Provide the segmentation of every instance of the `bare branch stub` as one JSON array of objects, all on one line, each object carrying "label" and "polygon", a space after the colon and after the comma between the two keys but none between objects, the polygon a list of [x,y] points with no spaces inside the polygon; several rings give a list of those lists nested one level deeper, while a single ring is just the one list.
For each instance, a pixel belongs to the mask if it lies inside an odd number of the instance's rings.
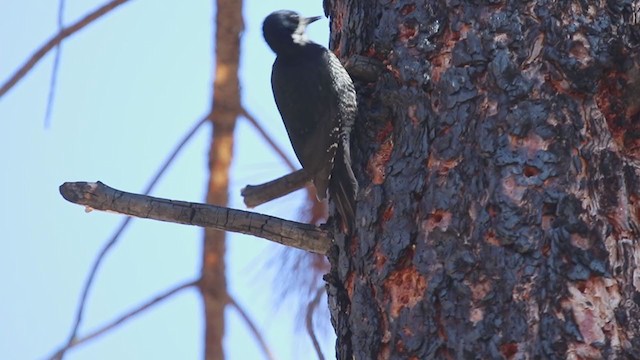
[{"label": "bare branch stub", "polygon": [[305,174],[301,173],[302,170],[295,171],[296,167],[294,164],[261,125],[258,120],[245,109],[243,109],[242,114],[255,128],[256,130],[280,157],[284,161],[288,168],[296,174],[291,174],[261,185],[248,185],[243,189],[241,194],[244,198],[245,205],[250,208],[257,206],[288,194],[301,188],[306,186],[308,203],[312,206],[309,207],[309,223],[317,223],[321,219],[326,219],[327,215],[327,204],[317,200],[314,188],[309,177]]},{"label": "bare branch stub", "polygon": [[250,208],[260,205],[283,196],[300,189],[311,182],[310,178],[306,172],[302,169],[266,183],[258,185],[248,185],[240,191],[242,196],[243,196],[245,205]]},{"label": "bare branch stub", "polygon": [[60,185],[60,192],[64,198],[70,202],[86,206],[92,209],[115,212],[131,216],[205,227],[253,235],[288,246],[320,254],[326,254],[332,243],[330,234],[325,230],[315,225],[305,224],[256,213],[205,204],[171,200],[143,195],[124,192],[110,187],[100,182],[93,183],[85,182],[68,182]]}]

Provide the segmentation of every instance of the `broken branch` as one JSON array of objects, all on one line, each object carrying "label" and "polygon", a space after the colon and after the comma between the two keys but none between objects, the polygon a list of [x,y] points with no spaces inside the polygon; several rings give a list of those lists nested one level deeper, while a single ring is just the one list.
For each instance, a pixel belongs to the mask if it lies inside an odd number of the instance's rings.
[{"label": "broken branch", "polygon": [[283,196],[300,189],[310,182],[310,177],[302,170],[299,170],[266,183],[258,185],[248,185],[240,191],[244,199],[244,202],[247,207],[252,208]]}]

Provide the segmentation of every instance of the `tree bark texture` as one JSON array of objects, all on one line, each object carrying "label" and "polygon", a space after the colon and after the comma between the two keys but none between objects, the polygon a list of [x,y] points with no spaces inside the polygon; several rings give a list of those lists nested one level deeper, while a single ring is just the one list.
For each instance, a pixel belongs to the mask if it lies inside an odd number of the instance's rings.
[{"label": "tree bark texture", "polygon": [[329,257],[333,268],[327,276],[330,309],[337,336],[338,359],[640,359],[640,122],[639,118],[638,1],[466,1],[458,0],[414,1],[325,0],[331,18],[331,47],[342,59],[361,54],[385,63],[386,69],[374,83],[358,83],[359,114],[352,142],[355,171],[361,187],[357,209],[357,228],[353,238],[338,237]]},{"label": "tree bark texture", "polygon": [[[242,1],[236,0],[217,0],[215,6],[216,11],[215,24],[215,64],[211,118],[212,126],[212,139],[209,157],[209,166],[210,174],[206,199],[207,203],[220,206],[226,206],[228,202],[229,173],[233,151],[233,139],[236,120],[241,111],[238,72],[240,52],[240,41],[243,28]],[[201,288],[205,313],[205,347],[204,356],[205,360],[224,360],[223,342],[224,330],[224,310],[228,300],[225,271],[225,232],[208,228],[204,232]]]}]

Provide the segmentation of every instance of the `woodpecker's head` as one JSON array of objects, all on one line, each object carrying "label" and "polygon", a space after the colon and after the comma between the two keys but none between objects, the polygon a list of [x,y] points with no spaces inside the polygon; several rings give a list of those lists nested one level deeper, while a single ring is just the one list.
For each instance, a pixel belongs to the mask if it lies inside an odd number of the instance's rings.
[{"label": "woodpecker's head", "polygon": [[276,54],[284,53],[289,49],[304,45],[309,42],[305,33],[306,26],[311,23],[320,19],[320,16],[304,18],[295,12],[287,10],[281,10],[272,13],[264,20],[263,27],[263,34],[267,43]]}]

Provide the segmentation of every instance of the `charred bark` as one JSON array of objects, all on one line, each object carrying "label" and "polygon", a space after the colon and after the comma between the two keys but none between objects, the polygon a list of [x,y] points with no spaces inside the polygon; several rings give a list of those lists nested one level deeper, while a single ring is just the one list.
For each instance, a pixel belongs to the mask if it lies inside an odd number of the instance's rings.
[{"label": "charred bark", "polygon": [[333,270],[327,276],[330,308],[337,336],[338,359],[561,359],[640,358],[640,131],[638,86],[638,2],[538,1],[395,1],[333,0],[327,9],[331,16],[332,48],[341,59],[361,54],[384,62],[387,70],[374,83],[358,84],[359,113],[353,140],[354,169],[360,183],[355,236],[348,238],[338,237],[330,255]]}]

